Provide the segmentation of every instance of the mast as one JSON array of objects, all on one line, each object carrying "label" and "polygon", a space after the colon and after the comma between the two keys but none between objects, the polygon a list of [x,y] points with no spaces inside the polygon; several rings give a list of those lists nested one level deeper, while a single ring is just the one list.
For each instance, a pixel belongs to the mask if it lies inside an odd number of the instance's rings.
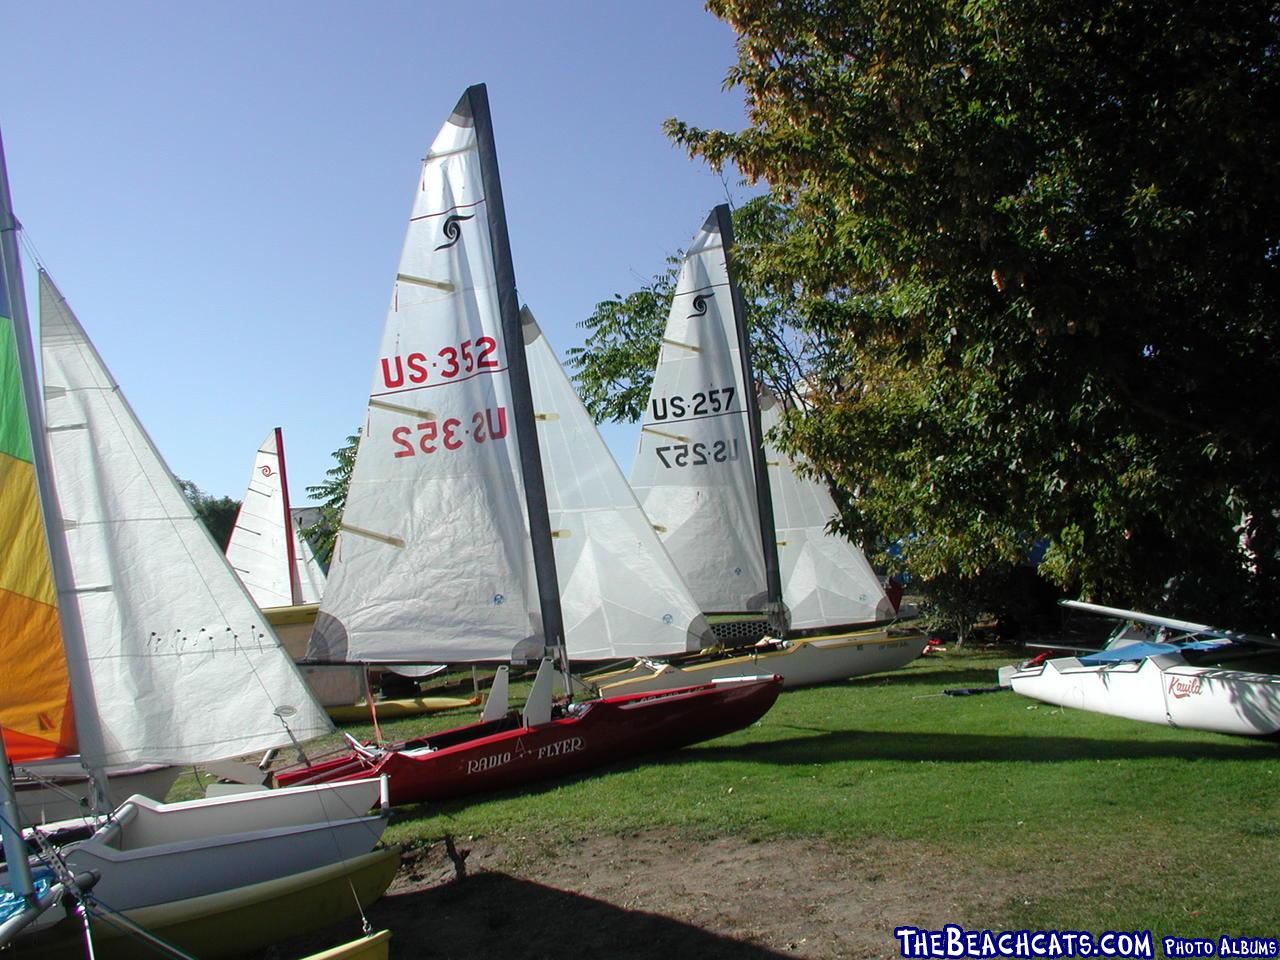
[{"label": "mast", "polygon": [[764,447],[757,390],[746,323],[745,307],[736,279],[732,253],[734,238],[729,205],[720,203],[714,210],[722,240],[743,374],[746,411],[755,479],[756,499],[766,577],[767,599],[766,612],[771,628],[784,635],[789,630],[789,615],[783,600],[774,515]]},{"label": "mast", "polygon": [[468,88],[454,113],[470,117],[475,126],[488,229],[492,252],[515,423],[542,622],[546,646],[554,651],[566,676],[566,689],[571,695],[558,579],[528,370],[520,312],[486,87],[479,83]]},{"label": "mast", "polygon": [[[20,367],[20,376],[31,438],[32,458],[35,468],[37,488],[51,561],[59,590],[70,582],[69,567],[59,546],[60,538],[53,535],[53,531],[62,529],[44,438],[43,407],[36,386],[36,372],[29,319],[16,239],[19,223],[13,213],[2,141],[0,143],[0,249],[3,257],[4,287],[8,294],[9,317],[12,321]],[[65,616],[64,606],[59,599],[59,617]]]},{"label": "mast", "polygon": [[286,471],[282,432],[281,427],[276,427],[274,431],[275,435],[277,456],[282,492],[282,505],[284,517],[286,550],[291,602],[295,606],[302,603],[301,588],[297,568],[297,561]]},{"label": "mast", "polygon": [[[0,309],[11,319],[19,357],[20,374],[32,443],[33,461],[36,465],[38,496],[43,505],[50,494],[45,487],[47,472],[44,462],[43,433],[34,391],[34,362],[19,258],[16,241],[17,221],[13,214],[2,138],[0,138]],[[13,891],[27,902],[29,909],[34,903],[34,890],[11,777],[8,756],[0,729],[0,815],[0,842],[12,875]],[[49,519],[46,512],[46,532]]]},{"label": "mast", "polygon": [[11,872],[13,892],[29,904],[34,900],[34,888],[27,857],[27,852],[19,827],[20,819],[10,774],[9,761],[2,736],[0,736],[0,819],[0,843]]}]

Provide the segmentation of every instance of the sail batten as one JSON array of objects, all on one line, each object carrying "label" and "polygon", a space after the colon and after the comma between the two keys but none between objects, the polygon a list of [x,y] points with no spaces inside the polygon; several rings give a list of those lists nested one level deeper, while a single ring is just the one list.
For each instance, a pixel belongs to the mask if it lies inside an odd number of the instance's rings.
[{"label": "sail batten", "polygon": [[[297,670],[194,513],[79,324],[48,275],[40,273],[41,337],[46,381],[53,387],[46,404],[47,435],[61,510],[72,519],[65,532],[71,574],[63,594],[81,629],[67,639],[67,653],[79,716],[81,756],[91,766],[130,762],[191,763],[241,755],[316,736],[333,729]],[[88,429],[67,432],[58,427],[83,422]]]}]

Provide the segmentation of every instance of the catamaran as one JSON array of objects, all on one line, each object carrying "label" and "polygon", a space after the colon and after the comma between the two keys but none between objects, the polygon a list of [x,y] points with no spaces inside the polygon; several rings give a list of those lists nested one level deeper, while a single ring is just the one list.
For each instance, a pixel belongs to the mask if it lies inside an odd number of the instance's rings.
[{"label": "catamaran", "polygon": [[[0,657],[0,718],[6,753],[21,763],[77,754],[95,786],[113,764],[188,764],[254,753],[328,732],[332,727],[193,511],[51,278],[40,270],[44,409],[39,403],[7,183],[0,197],[0,236],[4,251],[0,335],[0,470],[5,471],[0,511],[8,545],[0,564]],[[383,792],[378,780],[349,784],[350,790],[265,791],[165,805],[134,796],[52,859],[64,879],[96,870],[98,895],[116,911],[198,898],[246,882],[265,882],[370,852],[386,825],[385,810],[370,814]],[[30,900],[27,861],[19,848],[10,854],[0,878]],[[59,905],[31,924],[40,929],[63,914]],[[94,807],[107,810],[99,789]]]},{"label": "catamaran", "polygon": [[[227,560],[291,657],[297,660],[304,656],[307,642],[325,586],[325,575],[290,506],[283,431],[276,426],[259,445],[226,551]],[[364,671],[358,667],[302,665],[298,666],[312,693],[326,709],[349,707],[362,697],[366,690]]]},{"label": "catamaran", "polygon": [[1251,736],[1269,736],[1280,732],[1280,675],[1270,672],[1230,668],[1226,664],[1265,655],[1273,662],[1278,644],[1275,638],[1244,634],[1200,624],[1134,611],[1075,601],[1061,601],[1064,606],[1120,621],[1117,629],[1102,650],[1071,657],[1039,658],[1000,671],[1000,682],[1020,694],[1052,704],[1182,728]]},{"label": "catamaran", "polygon": [[357,744],[343,756],[276,773],[281,784],[315,782],[386,771],[394,803],[440,798],[558,775],[653,750],[696,742],[754,722],[773,704],[780,684],[768,675],[653,695],[553,705],[553,658],[567,675],[569,659],[602,659],[697,649],[706,627],[565,378],[531,314],[519,311],[487,99],[483,85],[469,88],[431,145],[423,165],[391,299],[328,587],[312,638],[310,658],[330,662],[542,662],[523,715],[505,712],[505,694],[491,694],[482,722],[391,746]]},{"label": "catamaran", "polygon": [[927,638],[887,626],[898,615],[860,549],[824,529],[837,512],[827,489],[801,475],[795,463],[769,441],[767,431],[781,422],[782,402],[756,384],[732,258],[733,236],[728,206],[713,209],[684,256],[643,423],[630,483],[702,611],[742,624],[771,636],[746,652],[718,649],[690,657],[641,660],[626,668],[590,677],[602,692],[618,693],[653,690],[758,671],[781,674],[785,687],[799,686],[894,669],[920,656]]}]

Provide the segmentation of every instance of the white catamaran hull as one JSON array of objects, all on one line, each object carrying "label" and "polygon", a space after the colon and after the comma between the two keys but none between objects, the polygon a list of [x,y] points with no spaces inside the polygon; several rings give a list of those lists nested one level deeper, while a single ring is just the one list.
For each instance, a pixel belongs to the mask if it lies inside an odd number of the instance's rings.
[{"label": "white catamaran hull", "polygon": [[[91,784],[76,756],[25,764],[15,768],[15,773],[20,779],[15,783],[20,812],[24,825],[39,825],[83,817],[93,812],[90,796]],[[181,771],[179,767],[151,764],[107,769],[107,799],[114,806],[119,806],[130,796],[139,795],[158,800],[165,797]]]},{"label": "white catamaran hull", "polygon": [[[245,793],[164,805],[141,797],[130,797],[92,837],[64,848],[65,861],[73,873],[96,870],[101,878],[94,888],[94,896],[110,908],[120,911],[207,895],[310,870],[370,852],[381,837],[387,821],[384,815],[368,815],[380,797],[380,781],[369,779],[347,783]],[[40,919],[38,927],[57,920],[61,911],[53,909]]]},{"label": "white catamaran hull", "polygon": [[610,672],[590,678],[604,696],[613,696],[629,693],[663,690],[709,682],[713,680],[763,674],[782,675],[784,688],[807,686],[897,669],[920,657],[928,638],[921,634],[901,635],[883,628],[853,633],[793,640],[782,644],[753,648],[749,653],[681,664],[641,660],[624,670]]},{"label": "white catamaran hull", "polygon": [[1017,669],[1009,676],[1014,690],[1023,695],[1056,705],[1112,715],[1145,722],[1238,735],[1265,736],[1280,732],[1280,676],[1214,667],[1191,666],[1177,653],[1146,658],[1141,661],[1088,665],[1073,657],[1052,659],[1036,666]]}]

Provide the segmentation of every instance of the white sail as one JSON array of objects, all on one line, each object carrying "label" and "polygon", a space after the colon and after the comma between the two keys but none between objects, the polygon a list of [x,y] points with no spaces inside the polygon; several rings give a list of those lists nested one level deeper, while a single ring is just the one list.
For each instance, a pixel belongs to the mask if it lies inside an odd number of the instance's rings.
[{"label": "white sail", "polygon": [[515,427],[475,131],[464,99],[429,148],[415,197],[387,317],[341,529],[308,656],[323,661],[380,662],[463,662],[540,656],[544,648]]},{"label": "white sail", "polygon": [[[249,481],[226,551],[227,559],[258,606],[264,608],[319,602],[323,592],[323,576],[310,549],[291,516],[286,527],[287,493],[283,485],[284,472],[277,430],[272,430],[258,448]],[[290,537],[292,537],[293,580],[290,576]]]},{"label": "white sail", "polygon": [[307,538],[303,533],[300,521],[296,515],[291,518],[295,547],[296,566],[300,593],[300,603],[305,604],[319,603],[323,596],[326,584],[326,576]]},{"label": "white sail", "polygon": [[522,310],[527,358],[553,537],[568,653],[573,661],[668,655],[694,651],[712,642],[709,626],[670,559],[530,311]]},{"label": "white sail", "polygon": [[188,763],[237,756],[288,743],[290,730],[299,740],[321,735],[333,729],[298,672],[186,500],[71,311],[47,275],[40,274],[41,333],[46,404],[46,430],[72,570],[62,602],[80,628],[68,632],[67,644],[82,756],[91,767],[124,762]]},{"label": "white sail", "polygon": [[895,614],[875,572],[860,549],[841,536],[826,533],[826,525],[836,514],[836,507],[824,485],[798,475],[793,461],[770,442],[769,431],[781,421],[782,404],[767,390],[759,399],[776,532],[784,600],[791,613],[791,629],[799,630],[891,619]]},{"label": "white sail", "polygon": [[747,400],[724,244],[714,211],[692,242],[683,261],[629,481],[700,608],[705,611],[763,611],[767,604],[767,591],[748,420]]}]

